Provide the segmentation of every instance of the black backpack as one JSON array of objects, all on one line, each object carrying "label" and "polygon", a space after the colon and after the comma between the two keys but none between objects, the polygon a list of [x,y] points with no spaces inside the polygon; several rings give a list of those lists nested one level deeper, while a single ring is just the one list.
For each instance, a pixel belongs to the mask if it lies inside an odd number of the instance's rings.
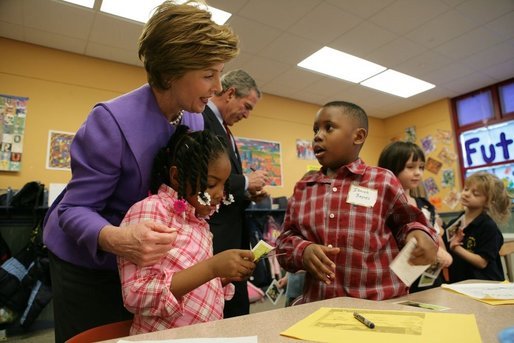
[{"label": "black backpack", "polygon": [[18,208],[29,208],[33,209],[39,206],[42,206],[44,202],[44,184],[37,181],[33,181],[25,184],[18,192],[14,194],[11,201],[10,206]]}]

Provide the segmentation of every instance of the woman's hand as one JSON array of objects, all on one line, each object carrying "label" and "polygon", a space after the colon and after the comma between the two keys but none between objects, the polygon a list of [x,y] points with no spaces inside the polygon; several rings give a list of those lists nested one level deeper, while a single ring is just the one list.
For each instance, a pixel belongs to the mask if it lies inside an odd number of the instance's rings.
[{"label": "woman's hand", "polygon": [[98,243],[101,249],[103,250],[125,258],[130,261],[140,266],[146,266],[155,264],[171,249],[176,238],[176,230],[155,222],[144,222],[126,226],[122,228],[111,226],[106,226],[100,231]]}]

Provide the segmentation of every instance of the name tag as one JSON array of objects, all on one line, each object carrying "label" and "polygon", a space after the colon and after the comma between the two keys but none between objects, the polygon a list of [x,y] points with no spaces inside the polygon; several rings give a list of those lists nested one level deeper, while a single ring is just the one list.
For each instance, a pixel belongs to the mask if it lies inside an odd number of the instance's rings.
[{"label": "name tag", "polygon": [[347,199],[347,203],[367,207],[372,207],[376,203],[377,197],[377,190],[359,186],[352,184],[349,191]]}]

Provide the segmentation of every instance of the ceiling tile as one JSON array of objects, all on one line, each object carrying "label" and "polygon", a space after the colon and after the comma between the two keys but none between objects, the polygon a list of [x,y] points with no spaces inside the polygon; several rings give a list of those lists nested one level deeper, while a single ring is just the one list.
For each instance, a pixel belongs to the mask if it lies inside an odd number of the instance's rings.
[{"label": "ceiling tile", "polygon": [[373,62],[389,68],[420,54],[428,49],[419,44],[411,41],[405,38],[400,37],[376,49],[363,57]]},{"label": "ceiling tile", "polygon": [[90,41],[102,45],[111,45],[112,47],[130,50],[137,54],[138,46],[138,39],[143,29],[143,25],[134,21],[128,20],[113,20],[112,15],[100,13],[96,17],[90,35]]},{"label": "ceiling tile", "polygon": [[496,80],[485,74],[481,73],[475,73],[464,77],[454,80],[442,85],[443,86],[452,90],[460,94],[464,94],[472,91],[492,84],[496,82]]},{"label": "ceiling tile", "polygon": [[325,76],[305,70],[305,69],[295,66],[288,70],[283,73],[280,77],[280,81],[274,81],[279,82],[285,87],[292,87],[300,89],[307,87],[313,83],[325,77]]},{"label": "ceiling tile", "polygon": [[321,106],[325,103],[321,96],[320,95],[311,93],[305,90],[301,90],[303,91],[296,92],[294,96],[296,100],[297,99],[306,102],[319,105]]},{"label": "ceiling tile", "polygon": [[370,22],[366,21],[361,23],[352,29],[330,43],[330,47],[358,56],[362,56],[388,43],[397,38],[397,35],[378,26]]},{"label": "ceiling tile", "polygon": [[486,24],[485,27],[493,31],[506,37],[506,38],[510,38],[514,37],[514,11],[507,14],[502,16],[495,20]]},{"label": "ceiling tile", "polygon": [[[465,59],[461,60],[463,64],[464,63],[472,67],[475,71],[480,71],[496,64],[500,64],[510,59],[509,57],[514,57],[514,39],[509,40],[501,43],[483,50]],[[514,65],[513,68],[514,71]]]},{"label": "ceiling tile", "polygon": [[422,75],[421,77],[424,81],[432,83],[438,86],[449,82],[456,79],[472,74],[474,71],[471,67],[462,63],[459,61],[447,65],[441,68]]},{"label": "ceiling tile", "polygon": [[346,12],[332,5],[326,3],[322,3],[314,8],[299,21],[290,27],[288,31],[302,37],[316,41],[324,45],[359,24],[362,20],[354,15]]},{"label": "ceiling tile", "polygon": [[0,22],[0,35],[1,37],[10,38],[10,39],[23,41],[25,36],[24,33],[24,27],[21,25],[9,23],[1,21]]},{"label": "ceiling tile", "polygon": [[[332,100],[348,100],[363,106],[370,116],[390,116],[445,97],[454,97],[466,91],[514,77],[514,0],[277,0],[208,0],[209,4],[232,13],[228,23],[241,38],[240,55],[224,66],[226,71],[238,68],[246,69],[256,80],[263,92],[321,105]],[[97,6],[93,10],[55,0],[0,0],[0,36],[104,59],[141,66],[137,56],[137,40],[143,26],[139,23],[100,13]],[[364,58],[435,84],[436,88],[408,99],[404,99],[364,87],[335,79],[297,67],[298,62],[325,45]]]},{"label": "ceiling tile", "polygon": [[378,12],[396,0],[383,0],[379,1],[375,0],[343,0],[345,1],[337,0],[328,0],[328,2],[350,13],[353,13],[357,15],[362,18],[368,18],[374,14]]},{"label": "ceiling tile", "polygon": [[321,95],[321,96],[329,94],[341,94],[346,89],[355,85],[354,83],[346,82],[346,81],[330,77],[321,77],[319,80],[315,81],[309,85],[308,85],[307,89],[310,93],[315,94]]},{"label": "ceiling tile", "polygon": [[435,48],[435,50],[456,60],[466,58],[471,55],[480,51],[498,44],[503,40],[499,35],[492,32],[492,31],[481,28],[478,28],[468,32],[461,36],[451,40]]},{"label": "ceiling tile", "polygon": [[[88,39],[89,33],[91,28],[95,13],[91,10],[83,7],[70,5],[62,2],[52,1],[28,0],[24,0],[24,6],[23,10],[24,16],[24,23],[27,27],[74,38],[84,40]],[[40,14],[45,13],[45,15]]]},{"label": "ceiling tile", "polygon": [[407,34],[424,23],[449,10],[448,6],[438,0],[423,1],[399,0],[385,8],[370,18],[371,21],[378,25],[398,34],[403,35]]},{"label": "ceiling tile", "polygon": [[0,3],[0,21],[15,24],[23,24],[23,1],[17,0],[2,0]]},{"label": "ceiling tile", "polygon": [[34,44],[75,53],[82,54],[84,53],[87,42],[86,40],[43,31],[41,30],[25,27],[25,41]]},{"label": "ceiling tile", "polygon": [[261,0],[257,1],[250,1],[238,12],[241,16],[258,21],[258,22],[281,29],[287,29],[306,15],[313,8],[321,1],[317,0],[295,0],[294,3],[287,1],[265,0]]},{"label": "ceiling tile", "polygon": [[272,42],[281,35],[283,31],[249,19],[244,18],[240,16],[235,16],[230,19],[228,23],[238,35],[240,40],[240,47],[247,52],[252,53],[257,53]]},{"label": "ceiling tile", "polygon": [[262,87],[259,86],[261,90],[268,94],[278,95],[281,96],[289,98],[294,98],[295,93],[296,93],[301,90],[299,87],[292,86],[277,82],[272,81],[266,84]]},{"label": "ceiling tile", "polygon": [[247,53],[243,51],[240,51],[239,55],[235,58],[229,62],[225,64],[224,69],[226,71],[236,69],[244,69],[245,64],[253,58],[253,55]]},{"label": "ceiling tile", "polygon": [[92,42],[89,42],[86,49],[86,55],[88,56],[95,57],[108,60],[113,60],[113,56],[116,56],[116,61],[128,64],[136,65],[141,66],[143,65],[139,59],[136,52],[130,50],[126,50],[118,48],[112,46],[108,46]]},{"label": "ceiling tile", "polygon": [[452,63],[452,59],[439,53],[435,51],[427,51],[423,53],[398,64],[391,66],[396,70],[403,73],[416,77],[421,78],[422,75],[425,75],[430,72],[442,68],[451,63]]},{"label": "ceiling tile", "polygon": [[476,23],[474,23],[457,12],[453,10],[447,12],[422,25],[407,35],[408,38],[427,47],[435,47],[452,39],[461,35],[472,28],[476,27]]},{"label": "ceiling tile", "polygon": [[514,11],[514,1],[510,0],[496,0],[492,1],[484,0],[469,0],[456,7],[456,10],[460,12],[478,25],[485,24],[498,18],[502,16],[506,13],[510,11]]},{"label": "ceiling tile", "polygon": [[278,62],[274,60],[268,58],[262,57],[255,57],[245,63],[245,68],[248,73],[256,78],[260,79],[263,82],[268,82],[278,77],[283,73],[289,69],[289,65],[284,63]]},{"label": "ceiling tile", "polygon": [[514,63],[514,58],[511,59],[503,63],[497,64],[486,69],[482,70],[483,73],[493,78],[498,81],[502,81],[513,77]]},{"label": "ceiling tile", "polygon": [[234,14],[239,13],[240,9],[244,7],[248,1],[248,0],[229,1],[223,0],[209,0],[208,3],[209,5],[214,7],[228,12]]},{"label": "ceiling tile", "polygon": [[284,33],[269,45],[258,53],[259,56],[263,56],[274,60],[295,65],[322,47],[314,42],[294,35],[289,33]]}]

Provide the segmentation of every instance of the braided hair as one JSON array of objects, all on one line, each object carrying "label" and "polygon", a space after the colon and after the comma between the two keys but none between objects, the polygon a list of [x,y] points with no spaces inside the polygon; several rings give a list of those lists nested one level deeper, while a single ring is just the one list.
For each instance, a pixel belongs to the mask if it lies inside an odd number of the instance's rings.
[{"label": "braided hair", "polygon": [[[159,150],[154,160],[150,188],[151,194],[156,194],[161,185],[165,184],[171,187],[170,172],[170,168],[176,165],[178,172],[179,189],[177,191],[179,199],[183,199],[187,196],[199,194],[203,201],[207,201],[204,193],[207,188],[208,168],[209,162],[215,160],[223,154],[227,154],[227,149],[224,141],[209,131],[201,131],[191,132],[187,126],[183,125],[179,125],[167,144],[167,146]],[[229,195],[229,185],[227,180],[225,187],[225,194]],[[191,194],[187,194],[187,186],[191,184]]]}]

